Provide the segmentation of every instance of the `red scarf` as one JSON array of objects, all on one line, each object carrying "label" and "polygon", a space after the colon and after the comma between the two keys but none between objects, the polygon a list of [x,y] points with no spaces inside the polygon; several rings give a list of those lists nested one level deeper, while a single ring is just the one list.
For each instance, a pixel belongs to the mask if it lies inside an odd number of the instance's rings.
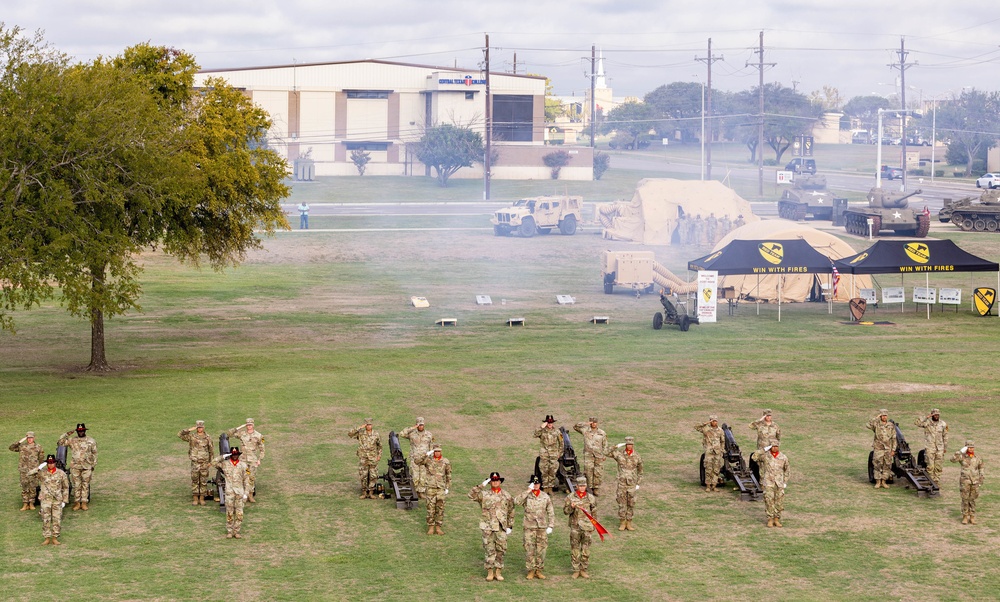
[{"label": "red scarf", "polygon": [[50,474],[54,474],[56,470],[57,469],[55,464],[53,464],[48,466],[48,470]]},{"label": "red scarf", "polygon": [[629,450],[627,449],[626,451],[627,455],[631,456],[632,455],[634,450]]},{"label": "red scarf", "polygon": [[498,494],[501,492],[501,488],[491,488],[491,489],[494,494]]},{"label": "red scarf", "polygon": [[237,466],[239,462],[239,459],[236,459],[230,458],[231,463],[232,461],[233,466]]},{"label": "red scarf", "polygon": [[576,493],[577,496],[582,499],[586,497],[587,495],[586,491],[582,492],[578,490]]},{"label": "red scarf", "polygon": [[533,491],[534,496],[538,497],[540,494],[540,489],[533,489],[532,493]]},{"label": "red scarf", "polygon": [[777,458],[779,451],[777,450],[773,450],[773,448],[770,452],[774,458]]}]

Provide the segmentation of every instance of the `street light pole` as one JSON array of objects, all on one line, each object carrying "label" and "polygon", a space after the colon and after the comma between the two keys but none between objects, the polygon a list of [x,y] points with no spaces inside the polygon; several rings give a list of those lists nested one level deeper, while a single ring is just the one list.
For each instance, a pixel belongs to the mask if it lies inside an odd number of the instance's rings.
[{"label": "street light pole", "polygon": [[705,84],[701,81],[701,132],[700,136],[701,148],[701,159],[700,163],[701,169],[701,181],[705,181],[706,171],[705,172],[706,160],[705,131]]}]

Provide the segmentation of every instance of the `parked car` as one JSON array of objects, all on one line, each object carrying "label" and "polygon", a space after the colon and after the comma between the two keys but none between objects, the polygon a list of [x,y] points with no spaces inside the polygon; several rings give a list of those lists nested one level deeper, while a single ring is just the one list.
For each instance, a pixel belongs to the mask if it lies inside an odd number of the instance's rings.
[{"label": "parked car", "polygon": [[804,173],[811,174],[816,174],[816,165],[814,159],[802,158],[793,158],[785,167],[785,171],[791,171],[796,174]]},{"label": "parked car", "polygon": [[996,174],[992,173],[987,173],[976,180],[976,188],[983,188],[992,189],[1000,187],[1000,173]]},{"label": "parked car", "polygon": [[902,169],[898,167],[892,167],[885,165],[883,165],[880,170],[880,174],[882,178],[889,180],[898,179],[902,179],[904,174]]}]

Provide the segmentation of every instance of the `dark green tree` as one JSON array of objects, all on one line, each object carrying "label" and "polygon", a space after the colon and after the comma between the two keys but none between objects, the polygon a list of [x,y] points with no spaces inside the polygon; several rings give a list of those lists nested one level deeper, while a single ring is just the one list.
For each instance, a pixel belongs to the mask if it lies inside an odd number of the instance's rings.
[{"label": "dark green tree", "polygon": [[937,110],[937,134],[951,139],[947,157],[949,161],[963,159],[966,165],[965,176],[972,176],[975,159],[984,157],[989,148],[997,145],[997,141],[1000,136],[1000,92],[986,92],[973,89],[963,91],[961,95],[941,104]]},{"label": "dark green tree", "polygon": [[692,142],[698,140],[700,136],[702,103],[702,85],[694,82],[674,82],[667,85],[661,86],[646,94],[644,98],[645,104],[650,107],[653,115],[656,119],[654,127],[661,138],[673,139],[678,131],[682,142]]},{"label": "dark green tree", "polygon": [[485,153],[482,135],[468,128],[452,124],[445,124],[428,128],[421,139],[412,146],[418,160],[434,169],[440,186],[447,186],[448,179],[462,167],[471,167],[474,163],[483,163]]},{"label": "dark green tree", "polygon": [[607,134],[613,131],[625,137],[632,148],[637,148],[640,136],[648,133],[653,127],[655,123],[652,110],[648,105],[634,101],[621,104],[608,112],[606,117],[600,126],[601,133]]}]

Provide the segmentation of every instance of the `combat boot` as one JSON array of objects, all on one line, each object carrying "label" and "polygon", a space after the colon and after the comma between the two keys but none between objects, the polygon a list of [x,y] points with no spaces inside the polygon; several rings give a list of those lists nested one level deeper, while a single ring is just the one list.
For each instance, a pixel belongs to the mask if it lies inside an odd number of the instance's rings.
[{"label": "combat boot", "polygon": [[974,514],[970,514],[969,517],[969,524],[973,525],[977,524],[975,518]]},{"label": "combat boot", "polygon": [[882,482],[881,480],[877,480],[873,488],[876,489],[877,489],[881,488],[882,484]]},{"label": "combat boot", "polygon": [[444,531],[442,530],[441,526],[437,525],[435,527],[435,531],[437,535],[444,535]]},{"label": "combat boot", "polygon": [[85,502],[81,502],[81,508],[84,512],[85,511],[89,510],[88,502],[84,501]]},{"label": "combat boot", "polygon": [[571,578],[576,579],[580,577],[580,571],[574,571]]},{"label": "combat boot", "polygon": [[24,511],[28,509],[28,504],[29,503],[25,502],[22,504],[22,508],[21,506],[20,511]]},{"label": "combat boot", "polygon": [[45,538],[41,545],[49,545],[51,542],[51,538],[47,538],[49,537]]},{"label": "combat boot", "polygon": [[579,574],[580,577],[585,579],[589,579],[590,577],[587,571],[585,570],[581,570]]},{"label": "combat boot", "polygon": [[774,527],[780,528],[784,527],[783,526],[780,521],[780,518],[776,517],[774,520]]},{"label": "combat boot", "polygon": [[233,537],[233,533],[229,532],[227,532],[226,537],[228,539],[232,539]]},{"label": "combat boot", "polygon": [[236,539],[242,539],[242,535],[238,532],[237,532],[232,536]]},{"label": "combat boot", "polygon": [[536,569],[535,572],[535,577],[538,579],[542,580],[546,579],[546,577],[542,572],[540,569]]},{"label": "combat boot", "polygon": [[367,499],[368,497],[368,493],[365,489],[359,497],[359,499]]},{"label": "combat boot", "polygon": [[31,510],[35,510],[35,505],[34,501],[29,501],[28,504],[28,509]]},{"label": "combat boot", "polygon": [[[251,503],[255,503],[256,499],[255,501],[254,493],[251,491],[248,495],[248,501]],[[373,492],[369,492],[369,497],[374,497],[372,493]]]},{"label": "combat boot", "polygon": [[205,498],[205,496],[203,495],[199,495],[198,498],[199,505],[203,506],[206,505]]},{"label": "combat boot", "polygon": [[428,527],[427,535],[434,535],[435,533],[435,529],[433,525],[432,525]]},{"label": "combat boot", "polygon": [[767,527],[769,527],[769,528],[774,526],[774,520],[773,518],[769,518],[767,523]]},{"label": "combat boot", "polygon": [[526,579],[531,580],[535,579],[535,571],[533,570],[529,570],[526,575]]},{"label": "combat boot", "polygon": [[199,504],[198,500],[199,496],[195,494],[193,495],[192,496],[192,505],[195,506],[199,505]]},{"label": "combat boot", "polygon": [[630,519],[626,521],[626,530],[630,531],[634,531],[635,529],[631,519]]},{"label": "combat boot", "polygon": [[626,529],[626,522],[623,518],[621,521],[620,519],[620,525],[618,529],[620,531],[625,531]]},{"label": "combat boot", "polygon": [[503,569],[497,568],[495,571],[495,579],[498,581],[504,581],[504,577],[502,576],[501,571]]},{"label": "combat boot", "polygon": [[72,508],[72,511],[77,511],[80,509],[81,505],[81,503],[79,502],[75,502]]},{"label": "combat boot", "polygon": [[966,525],[964,524],[969,524],[969,515],[965,514],[963,514],[963,518],[962,519],[961,524]]},{"label": "combat boot", "polygon": [[489,569],[488,570],[486,578],[486,581],[492,581],[495,579],[494,570],[493,568]]},{"label": "combat boot", "polygon": [[52,545],[58,546],[61,545],[57,537],[53,537],[51,540]]}]

